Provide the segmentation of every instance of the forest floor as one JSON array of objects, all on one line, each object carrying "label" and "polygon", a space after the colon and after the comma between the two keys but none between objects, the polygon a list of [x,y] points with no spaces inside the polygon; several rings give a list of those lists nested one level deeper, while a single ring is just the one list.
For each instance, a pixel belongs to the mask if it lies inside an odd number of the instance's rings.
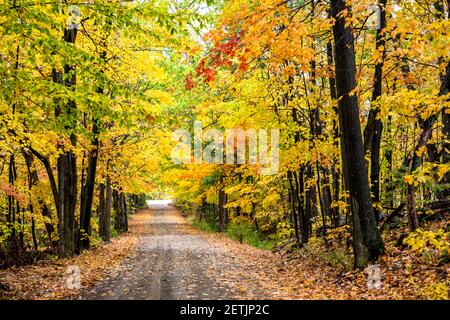
[{"label": "forest floor", "polygon": [[[163,299],[411,299],[422,298],[421,293],[429,283],[438,283],[442,277],[448,279],[448,266],[432,267],[414,263],[414,258],[409,255],[386,256],[379,262],[382,277],[379,289],[369,289],[367,285],[367,273],[363,271],[346,271],[339,270],[308,254],[299,252],[294,255],[286,256],[235,242],[221,234],[205,232],[192,228],[178,210],[169,205],[153,205],[133,216],[130,222],[130,232],[105,245],[90,250],[73,259],[41,262],[31,266],[0,271],[0,283],[9,289],[0,292],[0,298],[13,299]],[[66,270],[69,265],[79,265],[81,272],[81,289],[68,290],[66,284],[67,275]]]}]

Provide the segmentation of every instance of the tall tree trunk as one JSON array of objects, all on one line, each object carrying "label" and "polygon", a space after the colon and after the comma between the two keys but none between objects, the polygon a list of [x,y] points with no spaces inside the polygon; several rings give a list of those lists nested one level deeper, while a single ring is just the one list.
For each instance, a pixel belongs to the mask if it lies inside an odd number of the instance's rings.
[{"label": "tall tree trunk", "polygon": [[[83,188],[81,203],[80,218],[80,241],[79,245],[80,249],[85,249],[89,248],[89,237],[91,233],[91,226],[92,206],[94,195],[95,181],[99,148],[100,120],[93,112],[92,117],[92,132],[93,136],[91,142],[91,149],[89,153],[86,182]],[[106,42],[109,35],[111,22],[109,18],[107,21],[108,28],[107,35],[102,42],[103,47],[106,48]],[[100,58],[104,64],[106,62],[106,50],[100,52]],[[97,94],[103,94],[105,89],[101,86],[97,90]],[[81,237],[83,231],[88,237]]]},{"label": "tall tree trunk", "polygon": [[[308,243],[310,235],[311,223],[310,221],[312,212],[312,208],[311,193],[306,194],[305,189],[304,178],[305,174],[305,170],[304,166],[301,166],[298,172],[291,172],[295,182],[294,195],[297,201],[297,208],[301,238],[301,243]],[[298,117],[298,110],[295,108],[293,108],[292,113],[293,120],[296,124],[300,124],[300,120]],[[294,136],[294,140],[296,143],[300,142],[300,132],[296,131]],[[312,188],[308,188],[309,191]]]},{"label": "tall tree trunk", "polygon": [[293,175],[291,171],[288,171],[287,173],[290,189],[291,206],[292,212],[292,220],[294,224],[294,232],[295,238],[297,242],[300,240],[299,233],[299,225],[298,221],[297,208],[301,205],[299,199],[298,191],[294,186],[293,179]]},{"label": "tall tree trunk", "polygon": [[305,171],[305,182],[306,187],[305,196],[305,210],[307,215],[311,218],[316,217],[318,213],[317,202],[316,189],[314,183],[314,172],[313,168],[311,164],[307,164]]},{"label": "tall tree trunk", "polygon": [[329,217],[330,221],[334,221],[334,212],[331,206],[332,199],[329,179],[327,171],[325,168],[320,168],[318,161],[316,161],[317,179],[317,189],[319,196],[320,202],[321,214],[323,222],[324,232],[326,228],[326,217]]},{"label": "tall tree trunk", "polygon": [[[10,230],[10,232],[6,239],[6,263],[3,263],[7,266],[14,265],[20,265],[24,263],[22,253],[24,249],[20,241],[17,231],[17,216],[15,216],[19,214],[20,207],[13,194],[8,194],[7,198],[8,210],[7,208],[6,223],[7,226]],[[14,188],[17,175],[15,164],[15,159],[14,154],[10,154],[8,166],[8,182],[10,186]]]},{"label": "tall tree trunk", "polygon": [[88,162],[87,175],[84,187],[83,188],[83,199],[81,199],[80,224],[79,249],[85,249],[89,248],[89,237],[91,233],[91,225],[92,207],[94,192],[96,171],[97,165],[99,143],[98,134],[99,136],[98,120],[94,115],[92,132],[94,136],[92,137],[91,145],[92,149],[89,153]]},{"label": "tall tree trunk", "polygon": [[408,205],[407,207],[408,213],[408,220],[411,231],[413,231],[419,228],[420,226],[417,214],[416,207],[416,194],[415,196],[416,189],[414,185],[410,184],[408,186],[408,191],[407,193],[408,197],[407,201]]},{"label": "tall tree trunk", "polygon": [[112,193],[114,210],[115,215],[114,224],[115,229],[121,233],[126,232],[128,229],[127,214],[127,209],[126,205],[125,194],[121,191],[116,190],[114,189]]},{"label": "tall tree trunk", "polygon": [[294,172],[293,173],[294,178],[295,182],[295,186],[297,198],[298,207],[298,215],[300,219],[301,242],[304,244],[309,242],[310,233],[311,225],[311,221],[310,211],[306,210],[305,205],[306,201],[305,200],[306,196],[304,182],[304,171],[305,171],[303,167],[301,167],[298,173]]},{"label": "tall tree trunk", "polygon": [[385,197],[387,197],[387,201],[390,207],[394,207],[395,199],[395,188],[393,176],[393,153],[394,145],[393,140],[395,139],[392,133],[392,118],[390,115],[388,118],[388,138],[390,142],[388,144],[385,151],[385,158],[387,162],[387,175],[385,184]]},{"label": "tall tree trunk", "polygon": [[[252,201],[251,204],[252,208],[251,213],[251,218],[253,222],[255,229],[255,230],[259,232],[259,225],[257,220],[256,211],[256,203]],[[297,235],[297,241],[298,239],[298,233]]]},{"label": "tall tree trunk", "polygon": [[221,186],[219,192],[218,208],[219,210],[219,232],[224,232],[226,227],[227,217],[227,209],[225,208],[226,202],[226,195],[224,189],[223,183],[223,179],[221,176]]},{"label": "tall tree trunk", "polygon": [[362,267],[377,259],[384,249],[382,240],[378,231],[373,211],[368,179],[368,174],[365,160],[359,113],[359,108],[357,98],[352,91],[356,88],[356,73],[353,32],[352,27],[341,14],[345,11],[350,13],[351,9],[344,0],[331,0],[331,12],[334,19],[333,32],[336,52],[335,56],[337,95],[339,99],[338,107],[341,138],[342,159],[345,187],[349,191],[350,203],[350,209],[353,221],[353,236],[354,264],[356,268]]},{"label": "tall tree trunk", "polygon": [[129,212],[127,203],[126,199],[126,195],[123,191],[122,193],[121,191],[120,196],[122,211],[122,224],[123,228],[122,230],[123,232],[127,232],[128,230],[128,214]]},{"label": "tall tree trunk", "polygon": [[[442,156],[441,163],[446,164],[450,163],[450,111],[444,108],[442,111],[442,137],[443,143],[441,152]],[[450,93],[450,63],[448,63],[447,67],[444,72],[440,74],[440,81],[441,83],[439,95],[441,96],[446,95]],[[447,172],[442,179],[442,183],[447,185],[442,191],[437,193],[437,197],[441,200],[445,200],[450,198],[450,187],[448,186],[450,184],[450,172]],[[443,20],[446,16],[445,13],[444,1],[436,1],[434,5],[438,13],[436,17]],[[450,10],[450,7],[447,1],[447,9]]]},{"label": "tall tree trunk", "polygon": [[[59,144],[57,148],[63,152],[57,159],[57,169],[59,196],[58,200],[59,212],[59,221],[58,228],[59,236],[58,255],[61,257],[67,257],[73,255],[75,248],[75,211],[77,199],[77,177],[76,156],[72,150],[65,150],[63,145]],[[55,108],[55,117],[64,116],[67,124],[64,126],[70,132],[70,139],[72,147],[76,147],[76,137],[73,130],[76,125],[73,119],[76,107],[75,100],[70,100],[62,111],[60,105]],[[75,67],[67,64],[64,67],[64,80],[60,72],[53,71],[53,77],[55,82],[61,83],[75,90],[76,78],[74,71]],[[77,33],[77,29],[65,29],[64,36],[64,41],[73,44],[75,43]]]},{"label": "tall tree trunk", "polygon": [[[364,150],[366,154],[370,149],[370,172],[371,190],[373,197],[373,202],[380,203],[380,151],[383,126],[381,119],[379,119],[379,108],[377,100],[382,96],[382,89],[383,67],[385,58],[386,50],[385,30],[386,26],[386,8],[387,0],[380,0],[378,5],[380,14],[380,24],[377,29],[376,36],[376,52],[381,53],[381,59],[377,62],[375,66],[372,97],[372,105],[369,112],[368,121],[364,131]],[[379,209],[375,207],[374,212],[377,222],[379,219]]]},{"label": "tall tree trunk", "polygon": [[[442,133],[443,139],[442,151],[440,152],[442,155],[441,163],[446,164],[450,163],[450,113],[448,109],[446,111],[445,108],[442,112]],[[445,75],[441,75],[441,86],[440,95],[447,95],[450,91],[450,62],[447,66]],[[445,200],[450,198],[450,171],[443,176],[442,183],[447,185],[447,187],[437,194],[438,198],[441,200]]]},{"label": "tall tree trunk", "polygon": [[109,242],[110,240],[110,232],[111,220],[112,198],[112,193],[111,182],[109,176],[106,177],[105,194],[105,208],[103,220],[104,230],[102,237],[105,242]]},{"label": "tall tree trunk", "polygon": [[105,190],[106,188],[105,183],[101,182],[98,186],[98,201],[97,212],[99,227],[99,234],[102,238],[104,242],[105,241],[104,237],[105,231],[105,224],[104,220],[105,212]]},{"label": "tall tree trunk", "polygon": [[98,208],[99,222],[99,232],[104,242],[110,242],[111,213],[112,203],[112,192],[109,175],[105,177],[105,183],[99,184],[99,204]]},{"label": "tall tree trunk", "polygon": [[[336,82],[334,66],[333,49],[332,43],[328,41],[327,46],[327,63],[330,70],[329,78],[330,96],[333,101],[337,100]],[[340,178],[338,165],[338,161],[337,157],[333,156],[331,169],[333,196],[333,200],[335,203],[339,201],[340,187]],[[339,149],[339,132],[338,121],[335,119],[338,118],[338,109],[334,105],[333,110],[335,114],[335,117],[333,117],[333,144],[336,149]],[[333,208],[333,226],[338,228],[340,221],[340,210],[338,205]],[[328,16],[331,17],[331,12],[332,11],[328,10]]]}]

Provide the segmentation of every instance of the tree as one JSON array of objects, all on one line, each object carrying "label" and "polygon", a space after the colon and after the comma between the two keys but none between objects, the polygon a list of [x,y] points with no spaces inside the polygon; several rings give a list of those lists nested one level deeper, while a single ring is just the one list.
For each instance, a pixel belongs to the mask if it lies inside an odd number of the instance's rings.
[{"label": "tree", "polygon": [[[379,100],[382,94],[383,68],[386,52],[386,10],[387,0],[380,0],[378,5],[379,25],[377,26],[376,37],[376,46],[375,51],[377,56],[377,60],[375,65],[373,87],[371,100],[374,105],[370,109],[366,126],[364,130],[364,150],[366,154],[370,150],[370,172],[371,192],[373,195],[373,200],[377,205],[380,201],[380,153],[383,124],[380,118],[379,105]],[[378,206],[375,206],[374,211],[377,222],[380,214]]]},{"label": "tree", "polygon": [[364,152],[359,115],[358,101],[354,91],[356,87],[356,76],[353,30],[346,20],[344,13],[350,13],[351,8],[347,6],[345,0],[331,0],[331,15],[335,19],[333,30],[335,49],[336,83],[339,102],[338,109],[341,140],[343,171],[345,186],[348,191],[353,224],[353,243],[355,262],[355,267],[362,267],[375,260],[383,251],[383,243],[377,228],[371,200],[366,164],[364,158]]}]

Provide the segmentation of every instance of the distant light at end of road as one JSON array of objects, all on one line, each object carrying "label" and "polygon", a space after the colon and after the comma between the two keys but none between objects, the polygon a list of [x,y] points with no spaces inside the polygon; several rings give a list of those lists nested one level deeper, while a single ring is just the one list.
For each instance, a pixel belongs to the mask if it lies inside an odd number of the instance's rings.
[{"label": "distant light at end of road", "polygon": [[168,200],[147,200],[147,204],[148,206],[155,205],[167,205],[172,203],[173,201],[170,199],[166,199]]}]

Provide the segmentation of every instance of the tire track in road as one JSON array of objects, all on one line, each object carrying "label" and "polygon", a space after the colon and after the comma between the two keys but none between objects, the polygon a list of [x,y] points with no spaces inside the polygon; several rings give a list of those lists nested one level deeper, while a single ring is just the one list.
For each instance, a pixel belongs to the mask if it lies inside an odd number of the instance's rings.
[{"label": "tire track in road", "polygon": [[192,229],[181,216],[175,208],[167,205],[154,205],[149,208],[152,212],[148,227],[148,232],[141,237],[135,254],[130,258],[125,260],[119,269],[113,271],[109,279],[98,283],[81,294],[81,299],[148,299],[155,300],[162,299],[166,300],[175,299],[230,299],[236,296],[235,290],[226,283],[222,283],[220,276],[229,265],[229,253],[219,246],[213,246],[199,234],[192,234]]}]

